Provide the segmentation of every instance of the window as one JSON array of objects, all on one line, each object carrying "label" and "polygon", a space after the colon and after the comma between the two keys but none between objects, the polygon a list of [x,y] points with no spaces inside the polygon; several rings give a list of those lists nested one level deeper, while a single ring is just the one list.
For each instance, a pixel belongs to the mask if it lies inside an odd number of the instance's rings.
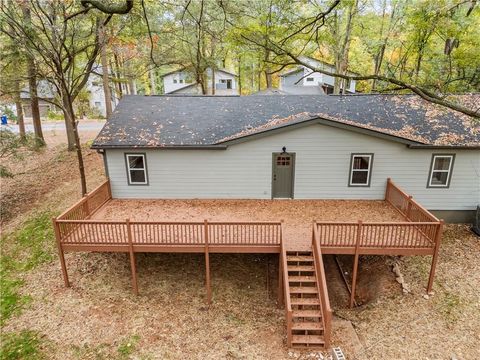
[{"label": "window", "polygon": [[127,171],[128,181],[129,185],[148,185],[148,181],[146,165],[146,161],[145,154],[135,153],[137,154],[125,154],[126,160]]},{"label": "window", "polygon": [[306,80],[308,82],[313,82],[314,80],[314,78],[312,77],[307,77]]},{"label": "window", "polygon": [[351,160],[350,173],[349,186],[363,186],[370,187],[371,171],[373,159],[373,154],[351,154]]},{"label": "window", "polygon": [[226,88],[228,89],[232,89],[232,80],[230,79],[220,79],[220,83],[226,84]]},{"label": "window", "polygon": [[291,162],[291,157],[288,155],[278,155],[276,159],[276,165],[279,166],[290,166]]},{"label": "window", "polygon": [[101,102],[95,102],[95,107],[100,108],[101,106]]},{"label": "window", "polygon": [[431,187],[448,188],[450,183],[455,155],[451,154],[445,155],[441,154],[435,155],[432,155],[432,160],[430,170],[429,179],[427,187]]},{"label": "window", "polygon": [[173,80],[174,85],[175,84],[177,83],[177,79],[175,77]]},{"label": "window", "polygon": [[185,81],[182,79],[180,79],[179,82],[181,84]]}]

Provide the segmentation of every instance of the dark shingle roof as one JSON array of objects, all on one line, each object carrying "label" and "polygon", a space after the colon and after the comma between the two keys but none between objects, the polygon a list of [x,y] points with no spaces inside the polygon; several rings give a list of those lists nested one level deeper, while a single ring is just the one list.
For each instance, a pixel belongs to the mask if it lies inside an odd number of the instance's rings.
[{"label": "dark shingle roof", "polygon": [[[426,102],[414,95],[355,95],[331,96],[297,95],[245,96],[241,97],[203,96],[124,96],[94,142],[92,148],[129,147],[202,146],[219,144],[229,140],[284,126],[311,121],[318,118],[325,119],[331,123],[345,125],[353,129],[362,128],[378,133],[389,134],[412,143],[447,146],[480,146],[480,124],[468,116]],[[471,105],[480,102],[480,94],[462,96]]]}]

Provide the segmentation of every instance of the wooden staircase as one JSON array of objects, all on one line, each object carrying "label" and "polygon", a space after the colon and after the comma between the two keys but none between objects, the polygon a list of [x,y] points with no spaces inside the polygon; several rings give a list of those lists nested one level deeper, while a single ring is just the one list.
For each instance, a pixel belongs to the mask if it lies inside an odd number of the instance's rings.
[{"label": "wooden staircase", "polygon": [[313,251],[284,251],[283,252],[284,259],[283,266],[286,266],[284,281],[287,310],[287,332],[288,345],[292,347],[311,348],[324,348],[326,345],[325,341],[324,322],[322,315],[322,304],[320,299],[317,272]]}]

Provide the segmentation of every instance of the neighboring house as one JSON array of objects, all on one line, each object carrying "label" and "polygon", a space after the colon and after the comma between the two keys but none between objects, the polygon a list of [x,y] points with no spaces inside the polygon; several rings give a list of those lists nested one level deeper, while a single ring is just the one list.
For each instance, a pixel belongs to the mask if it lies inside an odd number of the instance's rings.
[{"label": "neighboring house", "polygon": [[[42,79],[37,82],[37,92],[39,107],[40,117],[45,119],[50,111],[58,111],[57,107],[50,102],[54,101],[56,92],[54,86],[46,80]],[[23,110],[24,118],[31,119],[32,117],[31,101],[29,89],[30,88],[26,87],[21,90],[20,95]]]},{"label": "neighboring house", "polygon": [[[391,178],[426,207],[448,220],[470,220],[480,200],[480,133],[478,125],[455,112],[438,108],[412,95],[355,95],[349,96],[257,96],[235,97],[160,97],[125,96],[94,142],[92,147],[104,152],[106,171],[110,179],[113,196],[119,198],[235,198],[258,199],[284,198],[305,199],[383,199],[386,179]],[[138,169],[130,168],[125,159],[134,156],[141,164]],[[288,156],[288,165],[279,159],[284,155]],[[480,95],[472,95],[476,100],[480,102]]]},{"label": "neighboring house", "polygon": [[[167,94],[201,94],[201,90],[200,85],[196,82],[194,77],[190,71],[186,70],[178,70],[163,75],[164,93]],[[215,95],[239,95],[236,79],[237,75],[224,69],[217,69],[215,72]],[[212,73],[211,69],[207,69],[207,94],[213,94],[212,87]]]},{"label": "neighboring house", "polygon": [[[104,117],[106,117],[106,106],[105,97],[101,72],[101,68],[96,70],[97,73],[92,73],[89,78],[86,87],[87,90],[90,94],[89,103],[89,107],[96,110]],[[111,99],[112,109],[116,109],[115,108],[119,100],[114,96],[115,92],[112,88],[111,90]]]},{"label": "neighboring house", "polygon": [[[104,118],[106,115],[106,110],[105,99],[101,74],[101,67],[96,69],[97,74],[92,73],[87,81],[86,88],[90,95],[89,100],[89,107],[97,110]],[[39,99],[39,109],[41,118],[46,118],[49,111],[59,112],[60,110],[49,101],[54,101],[57,94],[54,86],[46,80],[38,80],[37,88],[37,92]],[[24,115],[24,117],[28,119],[32,117],[29,88],[25,87],[20,93]],[[114,96],[114,91],[112,91],[112,109],[114,109],[118,101]]]},{"label": "neighboring house", "polygon": [[[303,95],[307,92],[312,95],[317,94],[332,94],[334,90],[334,86],[335,78],[322,72],[313,72],[311,69],[304,66],[298,66],[280,75],[280,90],[287,94],[298,94]],[[322,69],[330,73],[335,73],[336,71],[334,65],[318,60],[307,57],[301,57],[301,60],[309,64],[318,69]],[[356,80],[346,80],[345,93],[352,94],[356,92]],[[352,72],[348,72],[349,75],[357,75]]]}]

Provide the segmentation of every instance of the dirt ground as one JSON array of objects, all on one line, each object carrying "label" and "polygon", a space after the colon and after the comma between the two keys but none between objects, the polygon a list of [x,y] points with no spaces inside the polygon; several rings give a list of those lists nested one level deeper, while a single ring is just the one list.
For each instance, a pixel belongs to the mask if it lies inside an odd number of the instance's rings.
[{"label": "dirt ground", "polygon": [[[285,324],[284,311],[276,306],[276,258],[269,255],[211,254],[213,305],[205,306],[204,261],[202,256],[191,254],[142,254],[138,256],[138,267],[140,296],[134,296],[131,291],[129,263],[125,254],[71,253],[66,256],[73,287],[64,289],[57,259],[20,274],[25,282],[20,292],[32,298],[26,307],[7,321],[1,332],[38,331],[41,335],[43,352],[48,359],[275,359],[308,358],[309,352],[289,351],[285,345]],[[379,258],[374,262],[362,259],[358,290],[362,295],[363,284],[373,284],[367,294],[377,291],[377,296],[364,299],[365,305],[349,310],[344,300],[348,296],[335,266],[327,265],[327,276],[336,318],[333,334],[333,346],[342,346],[348,359],[480,359],[480,261],[480,239],[471,233],[466,225],[449,225],[445,232],[432,296],[424,297],[430,263],[430,257],[404,257],[398,259],[402,273],[412,292],[405,295],[393,280],[390,270],[391,258]],[[43,153],[16,165],[23,175],[2,183],[2,201],[5,196],[12,215],[4,223],[3,232],[18,228],[27,217],[40,210],[61,211],[78,199],[79,187],[74,155],[66,153],[62,147],[51,146]],[[86,150],[88,182],[91,189],[103,180],[103,164],[99,154]],[[310,219],[328,219],[329,213],[308,214]],[[189,216],[178,209],[165,207],[174,216]],[[148,208],[143,204],[137,209],[146,213]],[[21,195],[11,195],[21,187]],[[346,270],[350,259],[344,258]],[[92,137],[84,134],[85,141]],[[369,210],[359,208],[360,213]]]}]

